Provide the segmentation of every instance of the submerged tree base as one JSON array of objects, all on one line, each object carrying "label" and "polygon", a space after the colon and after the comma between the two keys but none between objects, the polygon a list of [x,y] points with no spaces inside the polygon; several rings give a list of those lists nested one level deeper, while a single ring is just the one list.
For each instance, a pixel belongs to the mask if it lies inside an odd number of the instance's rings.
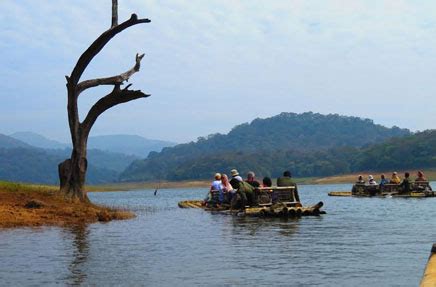
[{"label": "submerged tree base", "polygon": [[57,190],[51,187],[28,185],[4,182],[0,182],[0,228],[35,226],[50,225],[62,226],[95,222],[100,221],[104,222],[113,220],[117,220],[133,218],[135,216],[132,212],[96,205],[89,202],[72,201],[67,199]]}]

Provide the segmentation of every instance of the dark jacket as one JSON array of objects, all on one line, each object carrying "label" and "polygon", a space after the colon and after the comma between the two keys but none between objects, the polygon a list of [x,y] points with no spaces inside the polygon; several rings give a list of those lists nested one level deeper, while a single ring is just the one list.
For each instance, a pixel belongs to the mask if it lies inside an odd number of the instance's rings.
[{"label": "dark jacket", "polygon": [[409,178],[404,178],[400,185],[402,187],[402,191],[405,192],[410,192],[411,190],[411,183]]}]

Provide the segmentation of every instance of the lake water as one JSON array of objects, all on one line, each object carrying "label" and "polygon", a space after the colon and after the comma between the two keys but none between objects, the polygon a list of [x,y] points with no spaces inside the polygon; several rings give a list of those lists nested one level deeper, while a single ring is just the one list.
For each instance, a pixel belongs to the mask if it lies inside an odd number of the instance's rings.
[{"label": "lake water", "polygon": [[67,228],[47,227],[0,230],[0,286],[32,285],[84,285],[115,286],[119,285],[170,286],[348,286],[418,286],[432,245],[436,240],[436,198],[417,199],[329,197],[326,193],[333,191],[349,190],[352,185],[307,185],[300,187],[300,198],[305,205],[324,201],[325,215],[288,220],[233,217],[228,215],[213,214],[197,209],[179,209],[176,203],[181,200],[202,198],[206,193],[204,189],[182,189],[160,190],[155,197],[152,190],[121,192],[89,193],[92,202],[129,208],[138,215],[135,219]]}]

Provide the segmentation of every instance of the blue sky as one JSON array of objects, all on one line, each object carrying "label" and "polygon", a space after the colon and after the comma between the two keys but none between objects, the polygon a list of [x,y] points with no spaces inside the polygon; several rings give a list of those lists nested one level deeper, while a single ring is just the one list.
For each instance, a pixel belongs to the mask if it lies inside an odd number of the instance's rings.
[{"label": "blue sky", "polygon": [[[144,52],[146,56],[142,62],[142,70],[131,78],[132,87],[153,95],[149,98],[135,101],[115,107],[102,115],[94,126],[91,135],[114,134],[137,134],[145,137],[183,142],[216,132],[227,133],[234,125],[250,121],[257,117],[268,117],[283,112],[307,112],[334,113],[370,118],[377,123],[389,126],[396,125],[414,130],[435,129],[436,81],[433,74],[436,69],[436,2],[430,1],[233,1],[161,1],[119,0],[119,22],[125,21],[133,12],[144,18],[150,18],[153,22],[130,28],[110,42],[91,64],[82,79],[114,75],[125,71],[133,66],[136,52]],[[1,0],[0,5],[0,76],[2,80],[0,92],[0,133],[8,134],[18,131],[33,131],[61,141],[69,141],[69,133],[67,125],[65,75],[69,74],[80,55],[96,37],[111,25],[111,0],[85,1],[51,1]],[[108,88],[99,88],[80,97],[80,109],[83,117],[94,101],[107,92]]]}]

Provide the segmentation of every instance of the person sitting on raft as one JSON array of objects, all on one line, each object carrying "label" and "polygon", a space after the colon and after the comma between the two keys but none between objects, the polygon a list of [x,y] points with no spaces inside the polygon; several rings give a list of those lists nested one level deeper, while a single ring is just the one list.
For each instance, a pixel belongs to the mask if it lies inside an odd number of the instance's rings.
[{"label": "person sitting on raft", "polygon": [[224,196],[224,202],[230,202],[232,197],[233,188],[230,183],[227,175],[226,174],[222,174],[221,179],[222,188]]},{"label": "person sitting on raft", "polygon": [[402,188],[402,192],[406,193],[411,191],[411,183],[409,177],[410,176],[409,172],[405,172],[403,181],[401,182],[400,187]]},{"label": "person sitting on raft", "polygon": [[385,184],[389,184],[389,181],[386,179],[384,174],[381,174],[380,186],[384,186]]},{"label": "person sitting on raft", "polygon": [[428,182],[427,178],[424,175],[422,171],[418,171],[417,174],[418,177],[415,180],[415,185],[418,190],[425,190],[432,191],[432,189]]},{"label": "person sitting on raft", "polygon": [[290,171],[288,170],[287,170],[283,172],[283,176],[278,178],[277,179],[277,186],[281,187],[288,186],[295,186],[296,189],[297,187],[296,183],[292,180],[292,176]]},{"label": "person sitting on raft", "polygon": [[255,173],[253,171],[249,171],[251,172],[248,172],[246,182],[248,183],[255,188],[256,188],[260,187],[260,183],[256,180],[255,179]]},{"label": "person sitting on raft", "polygon": [[393,184],[400,184],[401,180],[398,176],[397,173],[398,172],[393,172],[391,179],[390,178],[390,183]]},{"label": "person sitting on raft", "polygon": [[[255,205],[255,198],[254,187],[253,187],[248,183],[243,181],[241,177],[236,175],[231,179],[230,183],[234,190],[236,190],[236,195],[238,196],[233,196],[233,198],[231,204],[231,208],[237,208],[239,204],[239,206],[241,210],[245,209],[245,207],[247,204],[251,206]],[[239,195],[239,202],[237,201],[238,197]]]},{"label": "person sitting on raft", "polygon": [[231,175],[232,177],[230,181],[230,183],[234,190],[238,189],[236,187],[235,189],[235,184],[236,184],[241,181],[243,181],[242,177],[241,177],[236,169],[232,169],[231,171]]},{"label": "person sitting on raft", "polygon": [[[219,206],[224,200],[223,192],[223,188],[221,180],[221,175],[220,173],[216,173],[214,177],[215,179],[212,183],[207,197],[204,201],[205,206],[206,205]],[[215,192],[218,192],[218,201],[214,195]]]},{"label": "person sitting on raft", "polygon": [[427,182],[427,180],[424,176],[423,172],[422,171],[418,171],[417,174],[418,177],[415,180],[415,182]]},{"label": "person sitting on raft", "polygon": [[359,175],[357,180],[356,183],[357,184],[365,184],[365,180],[364,182],[363,177],[362,175]]},{"label": "person sitting on raft", "polygon": [[371,174],[370,176],[369,174],[368,179],[368,184],[371,185],[377,185],[377,183]]},{"label": "person sitting on raft", "polygon": [[272,185],[272,181],[270,177],[264,177],[262,181],[262,187],[271,187]]}]

